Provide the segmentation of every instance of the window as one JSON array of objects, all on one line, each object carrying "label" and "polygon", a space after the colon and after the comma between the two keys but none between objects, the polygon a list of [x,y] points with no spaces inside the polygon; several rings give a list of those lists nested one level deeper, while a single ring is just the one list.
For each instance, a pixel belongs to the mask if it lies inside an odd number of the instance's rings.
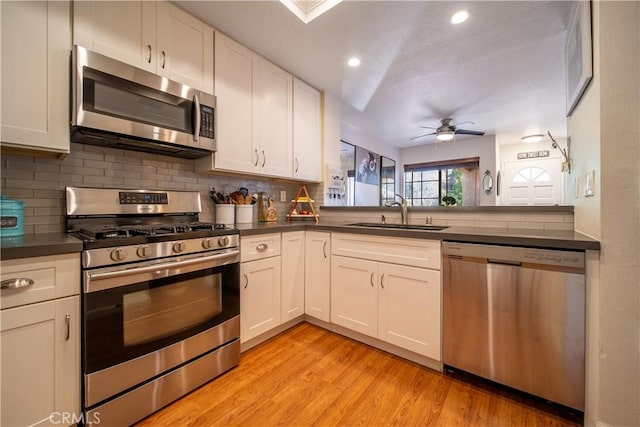
[{"label": "window", "polygon": [[469,158],[439,162],[435,162],[405,165],[404,171],[405,195],[409,206],[436,206],[450,204],[472,206],[477,204],[478,184],[477,173],[479,165],[479,158]]},{"label": "window", "polygon": [[380,188],[381,194],[381,206],[383,206],[387,203],[393,202],[395,199],[395,161],[386,157],[382,156],[381,159],[381,184]]}]

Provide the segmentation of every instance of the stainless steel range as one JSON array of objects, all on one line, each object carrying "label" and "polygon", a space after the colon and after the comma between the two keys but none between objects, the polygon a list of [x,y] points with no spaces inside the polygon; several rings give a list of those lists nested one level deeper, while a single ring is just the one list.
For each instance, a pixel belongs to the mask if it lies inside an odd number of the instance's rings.
[{"label": "stainless steel range", "polygon": [[237,365],[240,359],[239,242],[238,231],[221,225],[200,222],[201,202],[198,192],[129,190],[67,187],[66,191],[68,231],[84,241],[82,257],[82,353],[84,418],[87,424],[129,425],[144,417]]}]

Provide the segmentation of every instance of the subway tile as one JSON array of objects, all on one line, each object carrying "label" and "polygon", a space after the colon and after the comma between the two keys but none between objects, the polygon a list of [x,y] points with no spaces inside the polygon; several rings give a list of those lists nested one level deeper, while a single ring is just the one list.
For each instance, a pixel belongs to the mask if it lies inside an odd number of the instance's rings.
[{"label": "subway tile", "polygon": [[64,199],[65,195],[65,191],[59,190],[47,190],[35,189],[33,197],[34,197],[38,199],[57,199],[59,200]]},{"label": "subway tile", "polygon": [[[78,159],[89,160],[104,160],[104,156],[105,155],[100,152],[84,151],[81,151],[74,153],[74,157]],[[96,147],[89,146],[87,147],[97,148],[99,147]]]},{"label": "subway tile", "polygon": [[24,199],[25,205],[30,207],[37,208],[42,208],[40,207],[49,208],[58,208],[64,206],[64,196],[61,198],[42,198],[28,199]]},{"label": "subway tile", "polygon": [[2,194],[6,196],[11,199],[18,199],[20,200],[29,198],[33,198],[35,194],[36,189],[7,188],[6,187],[2,189]]},{"label": "subway tile", "polygon": [[108,186],[115,186],[123,184],[123,179],[118,177],[93,176],[84,176],[84,184],[100,184]]},{"label": "subway tile", "polygon": [[33,216],[38,216],[42,217],[45,216],[54,217],[65,216],[65,209],[58,207],[54,208],[50,207],[33,207]]},{"label": "subway tile", "polygon": [[22,158],[7,158],[6,161],[6,166],[3,170],[18,170],[33,170],[36,166],[33,160],[29,161]]},{"label": "subway tile", "polygon": [[33,226],[32,226],[34,230],[35,233],[44,233],[65,232],[65,228],[64,224],[37,224]]},{"label": "subway tile", "polygon": [[58,216],[30,216],[24,218],[24,225],[47,224],[60,224],[62,217]]},{"label": "subway tile", "polygon": [[35,179],[38,181],[52,181],[61,182],[61,176],[63,176],[59,173],[41,172],[36,172],[35,175]]},{"label": "subway tile", "polygon": [[84,160],[84,167],[89,168],[95,169],[112,170],[124,170],[124,165],[120,163],[115,163],[103,161],[89,160]]},{"label": "subway tile", "polygon": [[60,188],[60,184],[58,182],[44,181],[41,182],[32,180],[5,179],[5,188],[30,189],[42,188],[45,189],[56,189]]},{"label": "subway tile", "polygon": [[43,163],[37,162],[35,165],[35,170],[39,172],[49,172],[51,173],[60,172],[60,161],[55,162],[57,163]]},{"label": "subway tile", "polygon": [[104,169],[98,168],[90,168],[71,166],[66,166],[62,165],[61,172],[67,174],[76,174],[88,176],[104,176]]},{"label": "subway tile", "polygon": [[83,152],[91,153],[100,154],[103,159],[105,155],[117,155],[121,156],[124,155],[124,150],[110,147],[104,147],[95,145],[83,144]]}]

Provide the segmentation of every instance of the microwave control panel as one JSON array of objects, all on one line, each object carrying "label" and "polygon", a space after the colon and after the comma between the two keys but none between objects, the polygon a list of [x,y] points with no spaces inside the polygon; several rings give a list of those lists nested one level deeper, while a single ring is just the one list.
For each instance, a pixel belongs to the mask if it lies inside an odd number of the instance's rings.
[{"label": "microwave control panel", "polygon": [[206,105],[201,105],[200,108],[201,122],[200,131],[199,135],[206,138],[215,139],[214,128],[214,108]]}]

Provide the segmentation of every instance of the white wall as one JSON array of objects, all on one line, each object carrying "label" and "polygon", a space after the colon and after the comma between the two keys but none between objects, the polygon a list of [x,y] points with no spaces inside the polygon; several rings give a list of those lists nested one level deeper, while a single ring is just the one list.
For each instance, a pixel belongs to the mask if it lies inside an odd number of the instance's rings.
[{"label": "white wall", "polygon": [[[400,161],[396,168],[403,172],[405,164],[410,164],[435,161],[450,160],[473,157],[479,157],[480,161],[478,177],[480,181],[486,170],[491,171],[492,176],[496,176],[496,161],[495,136],[484,136],[480,137],[469,137],[462,139],[456,139],[455,145],[451,142],[438,143],[436,148],[434,144],[430,144],[400,149]],[[488,195],[481,191],[479,197],[479,205],[495,205],[495,185],[494,188]],[[404,182],[399,188],[402,195],[404,192]]]},{"label": "white wall", "polygon": [[575,229],[601,240],[599,266],[590,270],[600,277],[589,277],[588,287],[587,328],[587,406],[585,412],[585,424],[589,426],[611,425],[618,426],[640,425],[640,288],[637,281],[640,275],[640,110],[640,2],[593,1],[594,78],[590,87],[569,121],[569,132],[574,162],[574,173],[582,180],[585,172],[596,170],[595,196],[588,198],[581,197],[575,201]]},{"label": "white wall", "polygon": [[[399,168],[398,166],[400,154],[398,148],[378,139],[375,135],[370,134],[367,130],[350,123],[341,122],[341,139],[351,144],[356,145],[375,153],[389,158],[396,161],[396,191],[400,193],[399,180]],[[375,206],[379,205],[380,199],[380,187],[372,185],[359,183],[356,182],[355,195],[355,205],[362,206]],[[356,159],[356,165],[360,159]]]}]

